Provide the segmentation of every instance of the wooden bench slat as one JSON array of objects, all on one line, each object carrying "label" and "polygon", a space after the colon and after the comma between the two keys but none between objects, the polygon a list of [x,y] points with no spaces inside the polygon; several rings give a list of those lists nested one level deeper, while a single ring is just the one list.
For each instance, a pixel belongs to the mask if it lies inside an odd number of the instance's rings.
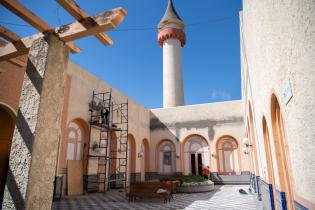
[{"label": "wooden bench slat", "polygon": [[[171,187],[165,187],[162,183],[158,182],[141,182],[137,183],[132,183],[130,187],[130,192],[128,193],[129,197],[129,201],[133,200],[134,201],[136,197],[140,197],[159,198],[164,198],[164,202],[170,201],[172,191]],[[164,193],[158,193],[156,192],[160,189],[165,189],[168,191]]]}]

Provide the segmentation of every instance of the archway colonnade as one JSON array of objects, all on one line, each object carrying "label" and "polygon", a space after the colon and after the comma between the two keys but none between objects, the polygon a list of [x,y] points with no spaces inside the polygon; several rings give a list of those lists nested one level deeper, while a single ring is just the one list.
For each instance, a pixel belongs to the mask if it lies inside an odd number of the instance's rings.
[{"label": "archway colonnade", "polygon": [[[187,175],[190,174],[202,175],[203,169],[211,165],[211,151],[216,151],[217,167],[219,173],[235,173],[241,171],[240,152],[239,145],[236,139],[232,136],[222,136],[215,140],[215,148],[210,148],[210,142],[203,136],[199,134],[190,134],[178,142],[167,139],[160,139],[157,144],[151,146],[148,137],[141,140],[136,140],[134,135],[130,133],[128,135],[127,182],[139,177],[132,177],[131,174],[141,173],[141,180],[145,180],[146,172],[156,172],[162,174],[173,174],[179,172]],[[74,118],[66,123],[65,138],[61,139],[59,150],[57,172],[64,174],[67,167],[67,160],[82,160],[83,164],[84,175],[88,175],[88,168],[89,134],[89,126],[87,121],[80,118]],[[10,130],[9,134],[13,135],[15,114],[8,109],[0,107],[1,120],[4,120],[9,127],[1,126],[1,129]],[[117,146],[117,137],[113,136],[111,145],[114,147]],[[3,144],[1,147],[1,157],[6,154],[8,160],[10,148],[7,152],[2,152]],[[114,168],[109,168],[109,171],[115,171]],[[13,139],[11,136],[6,139]],[[179,148],[175,145],[179,143]],[[1,132],[3,135],[5,132]],[[5,139],[1,137],[1,140]],[[12,122],[11,124],[7,122]],[[149,165],[153,163],[154,165]]]},{"label": "archway colonnade", "polygon": [[[217,173],[226,174],[235,174],[241,172],[241,158],[240,147],[238,141],[235,137],[228,135],[224,135],[215,140],[215,148],[210,148],[210,142],[206,138],[199,134],[191,134],[184,138],[180,143],[179,150],[176,146],[174,141],[167,139],[160,139],[153,149],[151,148],[149,139],[145,138],[139,141],[135,139],[134,135],[130,133],[128,136],[128,149],[127,166],[128,182],[138,178],[130,176],[140,172],[141,176],[141,180],[145,180],[146,172],[156,172],[160,174],[175,174],[176,172],[180,172],[186,175],[190,174],[201,175],[203,174],[203,170],[211,165],[211,150],[216,152],[215,156]],[[60,168],[66,168],[66,164],[67,160],[83,160],[85,173],[87,171],[86,167],[88,148],[88,123],[80,119],[74,119],[68,123],[67,140],[62,143],[59,165]],[[150,166],[153,162],[156,166]],[[156,161],[151,161],[152,157]]]},{"label": "archway colonnade", "polygon": [[[263,180],[272,186],[272,190],[270,190],[270,197],[273,201],[271,203],[273,209],[277,209],[276,200],[281,200],[282,204],[286,205],[287,209],[294,209],[293,196],[292,178],[290,170],[288,147],[286,140],[282,111],[279,101],[276,95],[272,94],[270,101],[270,108],[268,111],[269,115],[263,114],[260,119],[263,119],[259,122],[254,120],[253,108],[251,102],[248,102],[248,110],[249,116],[247,116],[247,134],[250,144],[252,147],[250,157],[251,157],[252,173],[259,177],[262,168],[258,164],[258,154],[259,147],[257,144],[257,128],[259,123],[261,123],[261,130],[263,142],[263,155],[266,163],[265,180]],[[284,198],[277,198],[280,194],[284,194]]]}]

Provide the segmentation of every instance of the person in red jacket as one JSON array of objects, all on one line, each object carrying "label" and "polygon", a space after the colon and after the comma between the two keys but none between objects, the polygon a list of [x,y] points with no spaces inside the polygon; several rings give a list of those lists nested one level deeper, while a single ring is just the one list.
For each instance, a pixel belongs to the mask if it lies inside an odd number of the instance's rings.
[{"label": "person in red jacket", "polygon": [[210,179],[210,170],[209,166],[205,167],[203,169],[203,175],[205,179]]}]

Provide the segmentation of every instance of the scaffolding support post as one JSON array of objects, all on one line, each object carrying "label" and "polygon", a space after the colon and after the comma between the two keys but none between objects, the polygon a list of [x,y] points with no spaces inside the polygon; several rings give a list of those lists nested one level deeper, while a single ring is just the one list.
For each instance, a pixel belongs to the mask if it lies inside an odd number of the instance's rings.
[{"label": "scaffolding support post", "polygon": [[[118,103],[114,100],[111,88],[110,91],[98,93],[93,90],[92,100],[90,103],[90,124],[87,167],[86,192],[105,192],[113,188],[122,188],[126,189],[127,183],[127,169],[128,147],[128,99],[126,103]],[[92,166],[95,166],[94,171]],[[99,135],[98,139],[95,138]]]}]

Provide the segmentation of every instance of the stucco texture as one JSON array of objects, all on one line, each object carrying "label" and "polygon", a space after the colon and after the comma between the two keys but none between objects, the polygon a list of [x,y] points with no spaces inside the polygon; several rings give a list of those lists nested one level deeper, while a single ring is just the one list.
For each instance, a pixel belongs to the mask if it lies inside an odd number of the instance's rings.
[{"label": "stucco texture", "polygon": [[[83,69],[73,62],[69,62],[68,67],[68,73],[71,78],[71,85],[69,97],[68,112],[67,121],[68,123],[75,119],[81,119],[87,123],[87,125],[90,120],[90,114],[88,105],[91,100],[93,95],[93,91],[100,92],[108,92],[112,89],[112,95],[116,103],[125,103],[128,99],[128,117],[129,125],[128,132],[133,135],[136,141],[136,153],[141,152],[141,144],[143,139],[149,139],[150,135],[149,122],[150,115],[150,111],[125,95],[102,80],[92,75]],[[140,165],[139,162],[136,166],[136,170],[140,172]],[[64,138],[63,141],[67,141]]]},{"label": "stucco texture", "polygon": [[[314,157],[315,147],[315,93],[314,89],[315,81],[315,11],[315,0],[284,1],[272,0],[254,0],[244,1],[241,16],[242,78],[245,116],[248,116],[248,102],[250,101],[253,108],[255,130],[259,151],[260,167],[263,179],[267,180],[266,166],[262,128],[262,117],[265,116],[270,134],[271,150],[273,154],[273,164],[275,173],[276,185],[279,185],[278,171],[275,156],[275,147],[273,143],[273,132],[271,122],[271,95],[275,94],[278,98],[283,118],[285,137],[286,142],[285,147],[288,151],[288,161],[295,198],[301,197],[315,204],[315,161]],[[283,94],[289,82],[293,96],[288,103]]]},{"label": "stucco texture", "polygon": [[[227,136],[231,136],[237,140],[239,148],[239,154],[241,157],[240,165],[242,166],[238,172],[245,171],[249,171],[248,158],[242,151],[243,146],[241,142],[245,135],[245,132],[242,115],[242,101],[228,101],[226,102],[183,106],[171,108],[156,109],[150,110],[152,111],[150,127],[151,129],[151,146],[150,150],[151,154],[155,154],[156,148],[160,141],[166,139],[173,141],[176,148],[176,153],[181,153],[182,144],[189,136],[198,135],[205,139],[209,145],[209,154],[212,152],[216,153],[216,144],[220,137]],[[210,170],[213,172],[217,172],[217,156],[213,157],[209,155],[210,162]],[[182,157],[176,161],[176,170],[181,173],[184,169],[183,157]],[[153,159],[151,161],[151,167],[156,164]]]}]

